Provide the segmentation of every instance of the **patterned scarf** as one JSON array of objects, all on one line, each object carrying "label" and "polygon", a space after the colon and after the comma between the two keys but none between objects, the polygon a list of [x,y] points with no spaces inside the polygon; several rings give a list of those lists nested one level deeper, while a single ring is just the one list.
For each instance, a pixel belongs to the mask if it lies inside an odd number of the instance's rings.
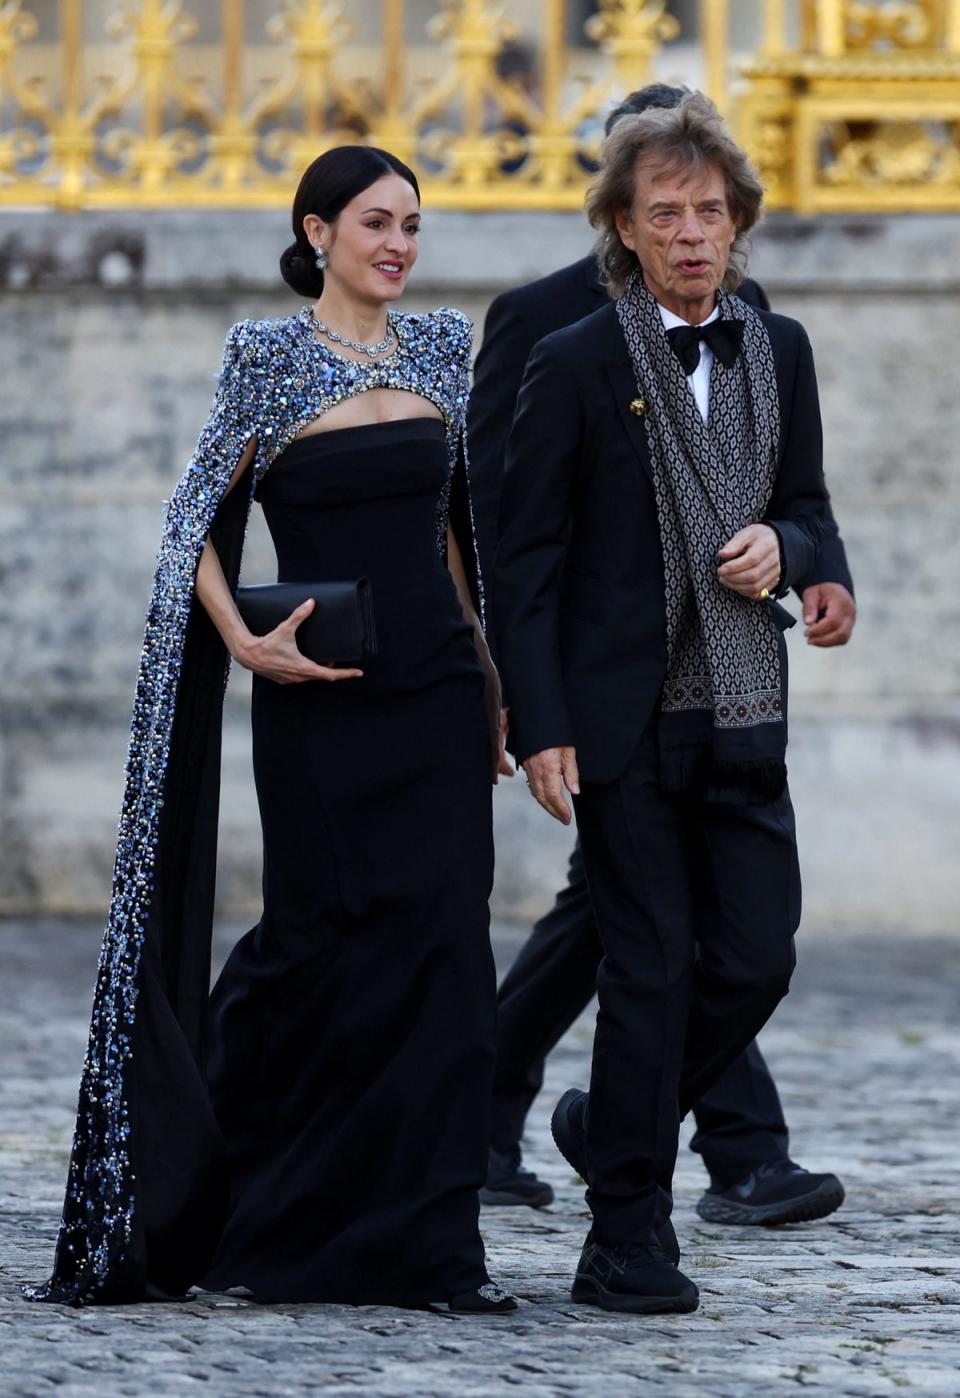
[{"label": "patterned scarf", "polygon": [[664,562],[667,664],[659,725],[662,786],[667,790],[696,790],[714,800],[759,801],[775,799],[785,787],[786,728],[779,631],[768,606],[728,590],[717,579],[717,553],[739,529],[764,519],[776,478],[780,438],[780,408],[772,347],[761,317],[737,297],[719,292],[719,318],[744,321],[742,348],[733,366],[725,369],[715,355],[711,372],[708,422],[704,422],[678,359],[667,340],[657,302],[635,271],[616,307],[641,394],[649,404],[645,419]]}]

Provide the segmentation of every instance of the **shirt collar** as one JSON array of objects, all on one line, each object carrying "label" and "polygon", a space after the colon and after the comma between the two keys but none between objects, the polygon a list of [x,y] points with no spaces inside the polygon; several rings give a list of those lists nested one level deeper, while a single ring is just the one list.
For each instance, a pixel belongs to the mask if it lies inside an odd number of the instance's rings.
[{"label": "shirt collar", "polygon": [[[662,321],[665,330],[688,325],[689,323],[669,310],[658,302],[658,308]],[[719,318],[720,310],[718,304],[706,319],[699,324],[705,325]]]}]

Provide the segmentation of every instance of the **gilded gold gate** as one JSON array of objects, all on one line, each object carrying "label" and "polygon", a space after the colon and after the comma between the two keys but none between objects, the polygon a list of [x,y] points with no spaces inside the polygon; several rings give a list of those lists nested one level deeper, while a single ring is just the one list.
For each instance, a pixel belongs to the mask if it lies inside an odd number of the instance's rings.
[{"label": "gilded gold gate", "polygon": [[[762,169],[772,207],[823,210],[960,209],[960,0],[860,3],[855,0],[736,0],[699,0],[696,34],[684,35],[664,0],[454,0],[287,0],[123,0],[111,18],[97,0],[0,0],[0,204],[60,207],[285,207],[294,177],[312,157],[333,143],[362,140],[386,146],[418,166],[431,205],[469,209],[576,209],[599,146],[604,114],[619,96],[656,76],[671,80],[691,72],[729,113]],[[731,24],[749,9],[756,19],[750,51],[731,50]]]}]

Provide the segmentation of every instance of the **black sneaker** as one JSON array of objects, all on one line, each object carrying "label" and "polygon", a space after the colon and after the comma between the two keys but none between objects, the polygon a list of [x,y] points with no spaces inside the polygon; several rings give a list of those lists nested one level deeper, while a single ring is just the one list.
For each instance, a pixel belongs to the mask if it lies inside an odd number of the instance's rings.
[{"label": "black sneaker", "polygon": [[696,1206],[698,1214],[707,1222],[737,1225],[774,1225],[811,1221],[825,1217],[840,1207],[845,1197],[844,1186],[834,1174],[812,1174],[788,1159],[763,1164],[738,1183],[725,1189],[713,1186],[701,1198]]},{"label": "black sneaker", "polygon": [[536,1174],[523,1166],[520,1146],[515,1146],[508,1154],[490,1148],[488,1156],[488,1173],[485,1186],[481,1188],[479,1196],[481,1204],[487,1206],[527,1206],[538,1209],[549,1206],[554,1200],[554,1191],[550,1184],[538,1178]]},{"label": "black sneaker", "polygon": [[[587,1177],[585,1112],[590,1096],[581,1090],[569,1089],[559,1099],[551,1118],[551,1127],[555,1144],[563,1157],[586,1183]],[[671,1221],[668,1217],[660,1223],[656,1230],[656,1242],[669,1263],[675,1266],[679,1263],[680,1253],[678,1241]]]},{"label": "black sneaker", "polygon": [[594,1241],[592,1233],[587,1235],[571,1291],[571,1299],[610,1311],[629,1312],[640,1314],[687,1313],[696,1310],[699,1303],[699,1289],[666,1256],[658,1240],[652,1236],[644,1242],[635,1242],[607,1247]]}]

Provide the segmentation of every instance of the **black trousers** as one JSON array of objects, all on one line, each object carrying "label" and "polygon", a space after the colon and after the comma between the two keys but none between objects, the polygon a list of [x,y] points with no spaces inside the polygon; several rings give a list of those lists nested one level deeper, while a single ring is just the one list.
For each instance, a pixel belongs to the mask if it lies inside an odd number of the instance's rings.
[{"label": "black trousers", "polygon": [[[592,1000],[603,950],[588,889],[579,841],[570,858],[567,884],[548,913],[537,922],[499,988],[497,1052],[491,1144],[500,1151],[509,1152],[521,1139],[529,1109],[543,1086],[545,1058]],[[690,1148],[700,1153],[714,1185],[723,1188],[740,1181],[760,1164],[788,1158],[789,1136],[775,1082],[758,1046],[754,1041],[721,1074],[692,1107],[697,1127]]]},{"label": "black trousers", "polygon": [[655,726],[649,727],[623,775],[615,783],[585,784],[574,799],[586,872],[604,954],[597,976],[598,1015],[594,1044],[587,1129],[588,1198],[598,1239],[609,1244],[646,1235],[669,1216],[680,1118],[753,1039],[787,991],[795,962],[794,937],[800,913],[800,886],[793,813],[788,794],[763,805],[721,803],[662,792]]}]

